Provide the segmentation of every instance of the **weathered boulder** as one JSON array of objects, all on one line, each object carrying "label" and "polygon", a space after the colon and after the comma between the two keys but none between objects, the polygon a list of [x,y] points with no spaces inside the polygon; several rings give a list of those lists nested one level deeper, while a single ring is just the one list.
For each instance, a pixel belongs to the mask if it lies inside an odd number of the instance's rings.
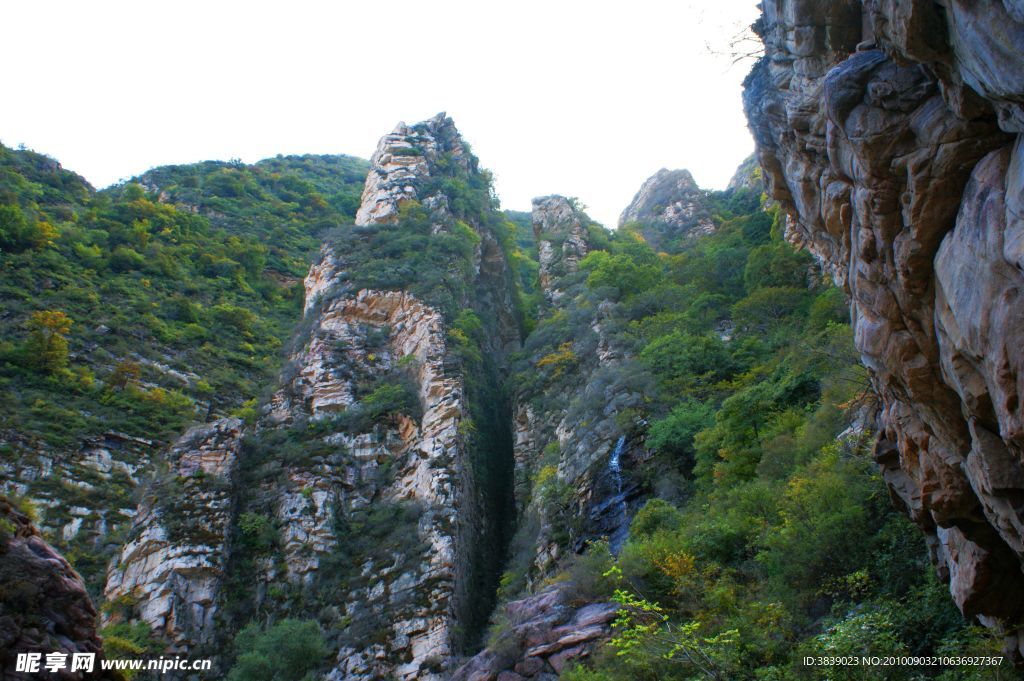
[{"label": "weathered boulder", "polygon": [[512,679],[539,679],[549,675],[557,675],[572,662],[585,658],[601,643],[607,640],[611,633],[611,623],[619,610],[616,603],[593,603],[579,607],[572,604],[568,595],[571,585],[562,584],[550,587],[538,593],[506,604],[500,616],[503,623],[491,644],[481,652],[463,664],[453,675],[451,681],[506,681]]},{"label": "weathered boulder", "polygon": [[[96,629],[97,613],[81,579],[68,562],[44,541],[28,517],[16,509],[5,496],[0,496],[0,618],[0,680],[9,681],[36,679],[75,681],[86,679],[114,679],[110,674],[100,671],[100,662],[103,658],[101,642]],[[59,672],[26,673],[15,671],[17,656],[21,653],[40,653],[44,663],[47,653],[64,653],[69,667]],[[80,671],[70,672],[70,664],[73,653],[90,653],[96,655],[93,673],[87,675]]]}]

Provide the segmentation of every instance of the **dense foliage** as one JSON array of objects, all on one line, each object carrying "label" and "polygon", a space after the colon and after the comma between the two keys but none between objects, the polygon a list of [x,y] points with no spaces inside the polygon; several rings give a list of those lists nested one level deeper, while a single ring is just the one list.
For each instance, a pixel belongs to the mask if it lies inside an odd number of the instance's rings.
[{"label": "dense foliage", "polygon": [[[616,557],[599,541],[568,563],[559,578],[571,581],[583,600],[613,598],[622,605],[612,640],[586,665],[563,674],[574,680],[871,678],[877,670],[803,667],[805,655],[931,655],[951,651],[994,651],[993,643],[963,620],[931,570],[921,537],[906,518],[894,509],[869,452],[871,435],[863,424],[847,429],[872,408],[866,377],[854,353],[844,295],[816,274],[809,257],[782,241],[779,213],[761,210],[756,193],[741,190],[708,195],[718,229],[713,235],[677,241],[670,252],[653,253],[641,235],[658,225],[627,225],[582,261],[580,274],[565,278],[574,302],[541,320],[518,365],[520,394],[539,410],[555,407],[565,394],[577,394],[569,408],[576,424],[599,420],[612,404],[622,433],[654,455],[632,474],[642,479],[652,498],[634,515],[628,540]],[[569,530],[553,538],[571,549],[581,528],[564,526],[571,493],[554,475],[558,441],[535,473],[531,488],[541,516],[527,532],[548,525]],[[991,672],[906,667],[887,670],[888,678],[991,678]],[[595,357],[598,345],[615,348],[625,359],[602,368]],[[528,570],[534,542],[518,539],[526,558],[513,558],[510,570]],[[505,584],[522,584],[522,576],[509,572]]]},{"label": "dense foliage", "polygon": [[[83,179],[40,154],[0,146],[0,400],[0,457],[5,466],[30,466],[37,456],[56,457],[77,467],[78,459],[67,456],[110,432],[129,449],[119,456],[130,467],[144,467],[148,457],[194,422],[237,409],[274,377],[282,360],[282,347],[301,311],[302,279],[326,228],[351,220],[367,165],[363,160],[334,156],[280,157],[252,165],[213,162],[156,169],[131,182],[96,193]],[[117,510],[134,506],[128,467],[106,473],[83,466],[74,470],[74,481],[61,479],[60,470],[28,482],[27,496],[55,500],[44,509],[44,523],[64,524],[71,507]],[[84,531],[72,542],[56,541],[96,591],[101,583],[109,550]]]},{"label": "dense foliage", "polygon": [[[159,440],[173,436],[196,412],[195,403],[225,411],[254,395],[280,363],[278,349],[297,317],[303,276],[324,229],[349,219],[365,172],[365,162],[345,157],[294,157],[273,159],[254,166],[210,162],[157,169],[130,183],[96,194],[82,179],[39,154],[0,148],[0,294],[5,310],[0,358],[0,388],[8,405],[1,426],[58,447],[72,446],[87,434],[108,428]],[[303,177],[314,170],[333,177],[330,183]],[[326,200],[320,191],[335,190]]]},{"label": "dense foliage", "polygon": [[316,678],[314,672],[328,654],[328,646],[315,622],[290,619],[284,619],[264,630],[254,623],[241,630],[234,641],[237,658],[227,677],[229,681],[311,681]]}]

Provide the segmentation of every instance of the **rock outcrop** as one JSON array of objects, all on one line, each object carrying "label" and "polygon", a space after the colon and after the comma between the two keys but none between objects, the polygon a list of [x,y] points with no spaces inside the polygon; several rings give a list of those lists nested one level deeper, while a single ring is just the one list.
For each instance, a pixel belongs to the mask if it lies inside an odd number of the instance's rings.
[{"label": "rock outcrop", "polygon": [[567,198],[555,195],[533,199],[532,224],[538,250],[540,286],[546,303],[550,305],[557,304],[564,294],[561,283],[561,278],[578,272],[580,262],[588,253],[588,237],[584,215],[575,209]]},{"label": "rock outcrop", "polygon": [[[4,681],[21,681],[31,679],[61,679],[65,681],[79,681],[83,679],[113,679],[109,673],[100,671],[100,661],[103,657],[101,642],[96,630],[97,613],[81,579],[68,562],[43,540],[39,532],[26,515],[18,511],[6,497],[0,496],[0,623],[0,678]],[[63,653],[69,668],[56,673],[43,670],[38,673],[16,672],[16,660],[19,653],[39,653],[44,663],[46,654]],[[70,662],[74,653],[90,653],[94,655],[94,674],[70,670]]]},{"label": "rock outcrop", "polygon": [[[424,669],[452,657],[458,611],[457,594],[470,570],[458,552],[462,522],[457,510],[472,508],[472,494],[459,427],[466,415],[462,378],[446,368],[446,327],[441,313],[404,292],[360,291],[354,296],[331,299],[318,310],[310,341],[299,358],[296,378],[276,395],[266,428],[301,419],[322,420],[355,407],[358,375],[384,375],[402,361],[411,369],[424,415],[417,422],[405,417],[362,433],[335,433],[325,438],[348,454],[339,461],[289,467],[287,477],[269,489],[280,529],[287,582],[313,584],[322,557],[334,550],[346,550],[337,544],[333,518],[391,502],[415,503],[420,513],[413,531],[418,537],[413,555],[391,552],[375,560],[367,560],[339,606],[342,618],[365,627],[366,619],[378,622],[378,641],[365,646],[349,643],[340,650],[332,679],[380,678],[388,673],[403,678],[435,678],[434,671]],[[270,584],[278,576],[272,571],[263,577]],[[393,469],[392,480],[383,475],[384,468]]]},{"label": "rock outcrop", "polygon": [[529,678],[543,681],[556,678],[570,664],[588,657],[596,646],[611,635],[611,623],[620,608],[616,603],[592,603],[579,608],[572,605],[565,589],[558,584],[531,596],[507,603],[502,610],[499,620],[500,624],[491,645],[468,661],[451,677],[451,681],[524,681]]},{"label": "rock outcrop", "polygon": [[1019,503],[1024,489],[1024,425],[1020,400],[1024,370],[1020,291],[1024,283],[1021,258],[1024,107],[1024,16],[1017,2],[805,2],[766,0],[758,28],[767,52],[747,79],[744,101],[769,193],[789,214],[787,237],[812,251],[852,298],[855,339],[882,403],[876,456],[894,496],[926,534],[936,563],[962,612],[1007,633],[1007,649],[1019,659],[1024,650],[1024,638],[1016,632],[1024,621],[1024,514]]},{"label": "rock outcrop", "polygon": [[446,197],[440,193],[429,196],[422,196],[422,181],[435,172],[440,158],[445,157],[447,161],[458,165],[467,172],[477,172],[477,161],[468,150],[452,121],[442,112],[433,118],[413,127],[400,122],[393,132],[383,137],[371,159],[371,165],[355,220],[357,225],[387,222],[397,219],[400,206],[405,201],[418,200],[436,208],[447,204]]},{"label": "rock outcrop", "polygon": [[764,189],[761,177],[761,173],[756,154],[751,154],[739,166],[730,180],[727,186],[727,190],[737,191],[738,190],[748,190],[760,193]]},{"label": "rock outcrop", "polygon": [[402,229],[403,208],[409,203],[429,216],[431,237],[475,244],[468,262],[442,269],[441,277],[462,278],[449,289],[466,292],[455,304],[480,316],[480,350],[496,361],[470,378],[449,343],[452,320],[437,306],[406,291],[355,287],[349,273],[361,265],[344,246],[329,242],[305,279],[305,315],[278,386],[251,427],[229,419],[190,433],[169,453],[170,472],[154,485],[158,493],[176,480],[190,498],[172,513],[157,497],[141,504],[133,534],[109,572],[107,598],[131,603],[134,614],[168,637],[177,649],[216,651],[212,622],[222,639],[260,613],[317,619],[335,647],[329,680],[390,679],[440,681],[478,631],[491,605],[503,551],[501,504],[485,477],[502,466],[503,447],[477,430],[471,385],[497,395],[503,358],[518,347],[520,331],[513,304],[511,274],[502,245],[487,222],[464,209],[469,189],[456,202],[445,190],[445,179],[457,176],[486,190],[487,181],[451,120],[443,114],[414,126],[401,125],[382,139],[373,159],[349,244],[378,229]]},{"label": "rock outcrop", "polygon": [[[568,315],[570,308],[582,329],[572,346],[561,349],[578,359],[573,369],[573,376],[546,386],[539,394],[524,393],[517,396],[514,424],[515,439],[516,495],[521,511],[537,513],[537,509],[523,511],[523,504],[535,493],[531,489],[543,467],[553,467],[559,484],[572,490],[572,519],[562,519],[576,528],[571,534],[571,548],[582,549],[588,541],[604,538],[621,543],[629,526],[628,502],[636,499],[641,489],[619,465],[630,468],[643,453],[642,448],[626,442],[616,418],[621,411],[636,406],[641,398],[631,387],[617,381],[607,382],[607,377],[618,374],[617,368],[626,358],[624,352],[610,343],[602,327],[611,306],[608,302],[582,311],[574,306],[574,297],[581,292],[582,278],[578,276],[579,262],[589,252],[588,217],[559,195],[534,199],[532,221],[540,259],[542,293],[547,304],[544,316]],[[541,515],[531,582],[554,568],[564,549],[554,537],[566,531]],[[590,405],[600,405],[597,413],[590,413]]]},{"label": "rock outcrop", "polygon": [[684,169],[670,170],[663,168],[645,181],[631,202],[619,217],[619,227],[631,222],[641,222],[644,226],[642,233],[650,245],[657,250],[664,244],[713,232],[715,225],[706,205],[704,192],[699,188],[689,171]]},{"label": "rock outcrop", "polygon": [[[8,454],[0,458],[0,480],[5,481],[5,490],[15,495],[29,497],[40,511],[37,527],[59,551],[66,553],[69,549],[82,548],[103,555],[116,546],[114,538],[130,527],[135,510],[132,494],[159,448],[154,442],[112,431],[89,437],[67,451],[55,450],[12,431],[0,432],[0,445]],[[91,574],[83,574],[90,589],[102,589],[103,573],[100,567]]]},{"label": "rock outcrop", "polygon": [[213,642],[221,588],[228,556],[229,535],[233,517],[231,486],[234,482],[241,447],[242,423],[240,419],[226,418],[190,430],[171,447],[167,455],[168,472],[153,484],[140,506],[127,541],[108,570],[105,594],[107,600],[132,605],[136,616],[169,641],[171,651],[184,653]]}]

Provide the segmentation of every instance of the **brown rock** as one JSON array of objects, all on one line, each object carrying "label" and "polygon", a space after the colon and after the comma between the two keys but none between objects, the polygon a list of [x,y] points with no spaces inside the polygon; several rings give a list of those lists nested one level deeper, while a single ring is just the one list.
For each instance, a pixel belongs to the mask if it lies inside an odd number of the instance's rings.
[{"label": "brown rock", "polygon": [[76,652],[96,654],[95,673],[87,675],[91,679],[113,679],[108,673],[99,671],[103,657],[102,646],[96,627],[97,614],[81,579],[68,562],[42,539],[38,531],[27,516],[16,509],[5,496],[0,496],[0,631],[0,679],[7,681],[34,679],[58,679],[76,681],[86,678],[83,673],[64,670],[58,674],[44,671],[34,674],[14,671],[18,653],[43,653],[66,653],[69,657]]},{"label": "brown rock", "polygon": [[760,28],[767,51],[746,81],[744,101],[769,193],[788,212],[787,238],[809,249],[852,298],[855,341],[881,400],[876,458],[896,500],[927,534],[936,561],[960,609],[993,626],[999,617],[1013,625],[1024,620],[1021,567],[1024,556],[1024,521],[1014,501],[1024,490],[1020,388],[1024,356],[1021,289],[1020,139],[1005,133],[1024,131],[1024,18],[1015,3],[950,2],[945,11],[924,0],[806,3],[795,0],[765,0]]},{"label": "brown rock", "polygon": [[585,655],[588,652],[584,646],[577,646],[559,652],[549,657],[548,662],[552,667],[559,675],[569,663],[578,659]]}]

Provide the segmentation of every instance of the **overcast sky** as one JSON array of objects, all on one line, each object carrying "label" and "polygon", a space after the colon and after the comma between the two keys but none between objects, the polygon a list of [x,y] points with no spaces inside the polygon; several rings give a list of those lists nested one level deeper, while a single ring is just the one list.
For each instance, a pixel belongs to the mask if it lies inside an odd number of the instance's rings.
[{"label": "overcast sky", "polygon": [[250,162],[281,153],[344,153],[369,158],[379,138],[402,120],[412,123],[447,110],[485,166],[494,172],[503,207],[528,211],[531,197],[558,192],[580,198],[594,217],[611,227],[643,181],[661,167],[690,169],[701,187],[723,189],[735,168],[754,149],[741,111],[740,84],[750,62],[732,66],[728,40],[756,18],[755,0],[571,1],[338,0],[334,2],[146,2],[31,1],[0,4],[0,63],[4,63],[4,95],[0,110],[0,141],[9,146],[21,144],[50,155],[100,188],[163,164],[237,158]]}]

